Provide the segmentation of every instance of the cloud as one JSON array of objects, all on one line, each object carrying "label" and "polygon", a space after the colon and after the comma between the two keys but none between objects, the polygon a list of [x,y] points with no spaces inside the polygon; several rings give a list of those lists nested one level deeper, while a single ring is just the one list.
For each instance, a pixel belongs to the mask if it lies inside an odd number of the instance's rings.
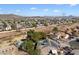
[{"label": "cloud", "polygon": [[44,9],[44,11],[48,11],[50,9]]},{"label": "cloud", "polygon": [[78,5],[76,4],[70,4],[71,7]]},{"label": "cloud", "polygon": [[21,14],[21,10],[19,9],[15,9],[17,10],[12,10],[9,12],[7,13],[14,14]]},{"label": "cloud", "polygon": [[36,10],[38,8],[33,7],[29,9],[33,10]]},{"label": "cloud", "polygon": [[17,9],[19,10],[14,10],[17,12],[21,12],[21,10]]},{"label": "cloud", "polygon": [[60,12],[60,10],[53,10],[53,12]]}]

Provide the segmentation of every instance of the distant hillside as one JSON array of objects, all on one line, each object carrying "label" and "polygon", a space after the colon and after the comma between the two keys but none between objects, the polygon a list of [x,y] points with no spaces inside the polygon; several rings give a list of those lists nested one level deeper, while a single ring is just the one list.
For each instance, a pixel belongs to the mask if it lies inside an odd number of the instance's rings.
[{"label": "distant hillside", "polygon": [[3,20],[19,20],[22,19],[20,20],[25,19],[25,17],[17,15],[11,14],[0,14],[0,19]]},{"label": "distant hillside", "polygon": [[79,20],[79,17],[75,16],[23,16],[12,14],[0,14],[0,20],[41,20],[39,21],[44,20],[45,20],[49,21],[49,19],[51,23],[52,20],[56,21],[59,20],[57,21],[62,20],[75,20],[73,19],[78,20]]}]

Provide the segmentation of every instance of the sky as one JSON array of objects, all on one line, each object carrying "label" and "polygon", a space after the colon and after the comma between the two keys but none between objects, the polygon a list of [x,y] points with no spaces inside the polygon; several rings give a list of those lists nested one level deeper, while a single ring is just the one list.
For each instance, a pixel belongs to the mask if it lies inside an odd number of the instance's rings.
[{"label": "sky", "polygon": [[56,16],[69,15],[79,16],[79,5],[77,4],[0,4],[0,14],[14,14],[24,16]]}]

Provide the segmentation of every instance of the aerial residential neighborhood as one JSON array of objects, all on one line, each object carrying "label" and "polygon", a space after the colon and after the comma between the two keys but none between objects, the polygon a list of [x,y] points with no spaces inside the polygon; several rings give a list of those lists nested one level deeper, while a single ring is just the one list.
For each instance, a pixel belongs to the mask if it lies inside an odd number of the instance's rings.
[{"label": "aerial residential neighborhood", "polygon": [[[2,8],[2,12],[4,13],[0,14],[0,55],[79,55],[79,13],[78,11],[79,5],[76,5],[72,7],[69,5],[68,4],[64,5],[63,4],[61,5],[50,4],[50,5],[48,4],[44,5],[40,4],[34,5],[29,4],[27,5],[28,4],[20,5],[21,4],[15,5],[17,4],[13,5],[6,5],[2,4],[4,5],[0,5],[0,8]],[[18,10],[19,9],[21,10]],[[10,13],[7,13],[8,12]]]}]

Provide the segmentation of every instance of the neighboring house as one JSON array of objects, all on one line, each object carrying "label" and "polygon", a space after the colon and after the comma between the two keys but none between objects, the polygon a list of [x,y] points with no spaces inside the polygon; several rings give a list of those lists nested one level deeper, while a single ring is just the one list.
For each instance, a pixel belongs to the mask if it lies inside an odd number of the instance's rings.
[{"label": "neighboring house", "polygon": [[4,25],[1,21],[0,23],[0,31],[3,31],[4,29]]},{"label": "neighboring house", "polygon": [[67,39],[69,38],[69,35],[67,33],[64,38]]},{"label": "neighboring house", "polygon": [[0,31],[3,31],[3,27],[4,26],[0,25]]},{"label": "neighboring house", "polygon": [[7,29],[7,31],[12,29],[10,25],[8,25],[5,29],[6,31]]},{"label": "neighboring house", "polygon": [[21,29],[22,27],[22,25],[20,24],[16,24],[17,29]]},{"label": "neighboring house", "polygon": [[75,49],[79,49],[79,37],[73,37],[75,38],[71,39],[69,43],[72,48]]},{"label": "neighboring house", "polygon": [[42,24],[37,24],[37,27],[41,26],[45,26]]},{"label": "neighboring house", "polygon": [[63,32],[59,32],[55,35],[57,35],[57,38],[65,41],[66,40],[68,40],[69,36],[70,35]]},{"label": "neighboring house", "polygon": [[51,50],[53,54],[57,55],[57,50],[59,47],[59,43],[57,41],[49,39],[45,40],[43,40],[38,42],[38,45],[41,51],[41,54],[46,55],[51,53],[49,53],[50,51]]},{"label": "neighboring house", "polygon": [[16,47],[18,47],[19,49],[20,46],[23,42],[24,41],[16,41],[16,45],[15,43]]}]

